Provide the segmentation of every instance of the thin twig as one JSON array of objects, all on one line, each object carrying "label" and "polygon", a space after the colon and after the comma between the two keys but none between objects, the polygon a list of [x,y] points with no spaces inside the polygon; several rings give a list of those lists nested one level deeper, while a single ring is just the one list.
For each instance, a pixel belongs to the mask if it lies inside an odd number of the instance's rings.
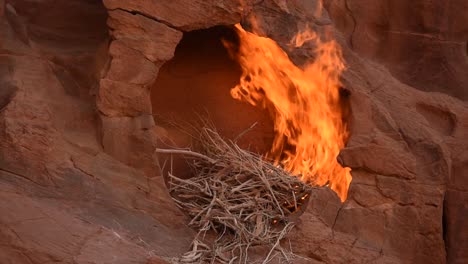
[{"label": "thin twig", "polygon": [[258,123],[259,122],[254,122],[250,127],[243,131],[235,137],[233,141],[236,143],[238,139],[242,138],[245,134],[252,130]]},{"label": "thin twig", "polygon": [[216,160],[209,158],[209,157],[199,153],[188,150],[170,149],[164,149],[156,148],[155,152],[156,151],[158,153],[173,154],[177,154],[188,155],[205,159],[206,160],[211,163],[216,163]]}]

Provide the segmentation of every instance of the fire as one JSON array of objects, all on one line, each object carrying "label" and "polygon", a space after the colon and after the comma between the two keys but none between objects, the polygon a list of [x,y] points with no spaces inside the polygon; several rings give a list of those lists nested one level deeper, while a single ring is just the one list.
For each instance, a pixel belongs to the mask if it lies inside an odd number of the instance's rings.
[{"label": "fire", "polygon": [[269,110],[274,122],[275,138],[268,157],[305,181],[315,185],[328,185],[338,194],[342,201],[346,199],[348,187],[351,181],[350,168],[343,168],[336,160],[340,150],[344,147],[348,135],[347,128],[343,121],[343,116],[339,97],[340,75],[345,68],[339,47],[334,41],[322,42],[313,31],[307,30],[299,34],[291,41],[291,45],[298,47],[309,41],[314,41],[317,47],[316,52],[316,58],[302,69],[293,64],[286,53],[272,40],[246,31],[237,23],[236,28],[240,41],[239,46],[234,48],[232,44],[224,43],[239,63],[243,72],[239,84],[231,90],[232,97]]}]

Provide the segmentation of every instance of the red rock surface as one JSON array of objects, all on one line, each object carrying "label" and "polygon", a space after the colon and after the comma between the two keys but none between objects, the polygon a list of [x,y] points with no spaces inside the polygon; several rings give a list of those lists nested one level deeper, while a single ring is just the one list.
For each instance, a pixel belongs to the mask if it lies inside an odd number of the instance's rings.
[{"label": "red rock surface", "polygon": [[[392,1],[325,0],[323,13],[316,12],[317,1],[241,1],[151,1],[91,0],[50,1],[0,0],[0,263],[169,263],[189,248],[193,233],[186,225],[186,218],[175,206],[167,193],[154,152],[161,129],[156,127],[150,93],[162,65],[171,59],[184,32],[240,22],[246,27],[254,13],[262,33],[286,46],[292,36],[308,24],[322,34],[333,32],[341,45],[348,68],[343,77],[344,87],[349,91],[351,138],[339,157],[340,162],[352,168],[353,179],[347,201],[343,205],[332,191],[324,189],[314,193],[308,208],[290,237],[294,252],[306,258],[304,263],[467,263],[468,232],[465,220],[468,215],[468,110],[466,89],[468,65],[466,15],[468,8],[464,1]],[[310,49],[289,50],[292,59],[299,65],[312,56]]]},{"label": "red rock surface", "polygon": [[[148,127],[154,125],[148,91],[142,84],[156,77],[157,67],[143,57],[130,57],[139,51],[125,55],[129,48],[114,41],[109,48],[108,26],[106,25],[107,11],[99,1],[7,1],[6,12],[1,21],[0,66],[1,85],[0,142],[0,263],[145,263],[154,256],[169,258],[182,254],[188,247],[193,233],[186,227],[184,215],[175,207],[153,162],[152,135]],[[130,65],[139,70],[123,73],[121,66],[123,58]],[[182,33],[167,28],[168,34],[173,34],[174,47]],[[135,95],[144,94],[137,104],[130,101],[138,99]],[[108,94],[108,84],[112,84],[113,93]],[[130,145],[139,155],[131,155]],[[128,22],[127,28],[139,30]],[[117,57],[113,61],[108,54]],[[122,98],[130,98],[126,104]],[[151,46],[143,46],[151,51]]]},{"label": "red rock surface", "polygon": [[445,93],[464,100],[468,100],[468,73],[468,63],[466,59],[468,51],[468,25],[466,21],[466,14],[468,7],[468,2],[464,0],[442,1],[433,1],[417,0],[413,1],[397,0],[385,0],[378,3],[372,0],[359,1],[353,0],[325,0],[325,4],[338,29],[343,33],[349,46],[360,55],[378,62],[387,67],[391,74],[402,82],[419,90]]}]

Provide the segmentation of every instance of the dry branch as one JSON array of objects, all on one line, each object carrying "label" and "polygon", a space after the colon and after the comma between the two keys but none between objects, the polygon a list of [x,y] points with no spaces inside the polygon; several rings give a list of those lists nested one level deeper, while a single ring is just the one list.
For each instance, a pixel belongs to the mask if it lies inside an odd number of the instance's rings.
[{"label": "dry branch", "polygon": [[[182,256],[181,261],[189,263],[193,262],[204,263],[253,263],[249,259],[249,249],[255,246],[268,246],[263,263],[268,263],[278,252],[288,261],[288,250],[281,248],[280,241],[286,236],[293,226],[290,218],[304,206],[312,188],[287,172],[280,167],[264,160],[261,156],[242,149],[233,142],[224,140],[208,122],[203,122],[201,126],[192,126],[196,130],[191,132],[194,145],[193,150],[167,149],[157,149],[158,153],[179,154],[191,157],[187,159],[193,171],[194,177],[189,179],[180,179],[169,172],[170,192],[177,205],[192,218],[189,225],[197,229],[198,233],[193,242],[191,250]],[[208,239],[210,233],[215,233],[215,239]]]}]

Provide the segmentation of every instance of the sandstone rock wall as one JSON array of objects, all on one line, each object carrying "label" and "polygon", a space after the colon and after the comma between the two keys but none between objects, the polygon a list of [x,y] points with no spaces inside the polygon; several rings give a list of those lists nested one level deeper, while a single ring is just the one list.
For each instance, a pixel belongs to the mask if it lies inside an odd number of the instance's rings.
[{"label": "sandstone rock wall", "polygon": [[[149,91],[162,64],[171,59],[183,32],[220,25],[231,25],[241,21],[247,29],[253,16],[257,21],[262,33],[285,47],[292,36],[308,24],[322,34],[334,33],[343,50],[348,69],[343,77],[343,86],[350,91],[351,117],[351,138],[338,159],[352,170],[353,180],[347,202],[341,204],[335,194],[326,188],[316,193],[291,238],[291,244],[297,253],[307,258],[306,263],[446,263],[463,263],[467,261],[467,230],[464,221],[467,215],[468,106],[465,100],[466,58],[462,43],[467,40],[459,11],[467,11],[463,1],[434,7],[426,1],[323,1],[328,11],[317,12],[318,1],[201,1],[148,1],[144,0],[126,1],[112,0],[96,1],[0,0],[0,226],[0,258],[7,263],[134,263],[157,262],[181,255],[189,246],[193,233],[185,226],[186,218],[175,207],[166,191],[154,154],[157,138]],[[313,55],[311,48],[288,50],[295,62],[300,65]]]},{"label": "sandstone rock wall", "polygon": [[[427,92],[413,94],[413,111],[406,116],[414,116],[406,130],[410,128],[419,132],[412,132],[415,136],[405,136],[412,153],[419,156],[417,162],[425,167],[424,174],[433,176],[424,181],[440,182],[444,191],[444,211],[443,216],[445,241],[448,255],[447,260],[451,263],[462,263],[468,261],[464,248],[468,247],[467,241],[468,233],[467,226],[458,222],[467,215],[466,203],[468,146],[467,145],[468,132],[466,128],[466,112],[468,92],[468,27],[466,21],[468,6],[466,1],[378,1],[326,0],[325,4],[337,28],[343,33],[344,41],[358,55],[385,66],[389,73],[399,81],[415,89]],[[400,119],[406,115],[390,112],[391,117]],[[377,91],[392,89],[384,86],[377,85]],[[425,128],[418,128],[413,122],[424,123]],[[399,128],[402,121],[396,123]],[[403,130],[403,135],[409,134]],[[431,131],[422,133],[425,130]]]},{"label": "sandstone rock wall", "polygon": [[397,0],[372,1],[340,0],[325,0],[325,5],[338,29],[345,35],[348,46],[360,55],[378,62],[387,67],[392,75],[402,82],[418,90],[439,92],[448,94],[466,101],[468,97],[468,92],[466,88],[468,84],[468,63],[466,59],[468,55],[468,27],[466,20],[468,2],[463,0],[445,1],[433,1],[417,0],[413,1]]},{"label": "sandstone rock wall", "polygon": [[[108,13],[100,1],[26,1],[7,1],[0,27],[0,215],[0,263],[143,263],[158,256],[174,257],[183,253],[190,244],[192,233],[185,225],[185,218],[174,206],[154,165],[149,167],[150,158],[145,151],[152,141],[146,128],[153,124],[148,94],[141,85],[156,77],[156,67],[148,59],[130,55],[140,52],[126,47],[124,38],[109,45],[107,18]],[[132,148],[140,148],[143,157],[135,162],[126,156],[130,151],[129,140]],[[127,26],[137,31],[140,21],[131,14]],[[121,67],[124,60],[133,64],[133,72],[123,73]],[[124,98],[141,101],[126,106]],[[164,26],[147,26],[159,33]],[[154,56],[160,56],[160,48],[153,50]],[[143,72],[133,80],[134,72]],[[123,54],[120,59],[114,54]]]}]

